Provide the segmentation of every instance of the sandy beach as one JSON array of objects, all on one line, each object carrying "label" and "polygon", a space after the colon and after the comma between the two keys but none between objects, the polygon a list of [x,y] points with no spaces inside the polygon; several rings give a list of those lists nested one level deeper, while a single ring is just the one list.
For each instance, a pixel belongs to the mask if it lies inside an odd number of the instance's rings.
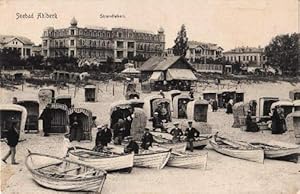
[{"label": "sandy beach", "polygon": [[[126,193],[130,194],[137,193],[168,193],[172,194],[193,193],[267,193],[278,194],[276,193],[294,194],[300,191],[300,163],[271,160],[266,159],[264,164],[255,163],[225,156],[215,152],[209,145],[205,149],[197,152],[208,152],[208,161],[206,170],[182,169],[167,167],[161,170],[134,168],[130,174],[124,173],[112,173],[108,175],[102,191],[103,194],[116,193]],[[28,149],[34,152],[40,152],[60,156],[63,154],[61,150],[63,135],[50,135],[50,137],[43,137],[41,132],[38,134],[22,134],[21,139],[27,139],[18,144],[16,159],[21,164],[14,166],[1,162],[1,193],[55,193],[55,191],[44,188],[38,185],[34,182],[24,164],[25,158]],[[74,99],[74,87],[59,91],[60,95],[65,94],[72,94],[74,107],[82,107],[91,110],[97,118],[97,124],[103,124],[109,122],[109,107],[112,102],[125,99],[123,93],[123,83],[110,82],[109,85],[103,84],[99,85],[98,103],[88,103],[84,102],[84,92],[82,88],[77,92]],[[228,115],[222,109],[217,112],[208,111],[208,122],[213,128],[213,133],[218,131],[224,136],[246,141],[275,140],[286,142],[291,142],[290,134],[286,133],[282,135],[272,135],[270,131],[266,131],[255,133],[248,133],[236,128],[232,128],[233,119],[233,115]],[[260,97],[267,96],[275,96],[285,99],[289,99],[289,91],[296,88],[300,88],[300,83],[294,85],[287,82],[268,83],[262,82],[261,83],[243,84],[239,86],[245,93],[245,102],[252,100],[259,100]],[[18,100],[31,99],[38,100],[38,94],[39,88],[29,87],[27,84],[22,91],[22,87],[18,85],[18,90],[12,91],[1,88],[0,93],[1,94],[0,103],[11,103],[12,97],[16,96]],[[5,143],[1,142],[1,158],[9,150]],[[81,142],[81,146],[93,148],[94,142]],[[146,96],[151,94],[141,94],[142,99]],[[96,130],[94,128],[93,133],[93,137],[95,137]],[[196,98],[201,94],[195,93]],[[199,93],[203,88],[198,88]],[[114,97],[113,95],[113,83],[114,85]]]}]

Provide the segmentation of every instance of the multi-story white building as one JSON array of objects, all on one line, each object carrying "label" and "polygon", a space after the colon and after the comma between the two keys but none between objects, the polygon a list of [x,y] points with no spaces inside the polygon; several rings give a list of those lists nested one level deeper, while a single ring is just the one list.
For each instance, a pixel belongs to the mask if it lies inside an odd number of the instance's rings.
[{"label": "multi-story white building", "polygon": [[228,62],[234,63],[238,62],[245,65],[253,65],[257,66],[262,67],[265,62],[266,62],[266,58],[264,54],[264,49],[259,47],[239,47],[234,49],[233,49],[223,53],[224,56],[226,61],[230,61]]},{"label": "multi-story white building", "polygon": [[17,51],[20,55],[21,58],[26,58],[32,55],[32,48],[34,44],[31,40],[25,37],[20,36],[4,35],[0,35],[0,49],[6,48],[8,49]]},{"label": "multi-story white building", "polygon": [[186,53],[186,57],[190,62],[194,63],[194,62],[202,60],[205,64],[207,59],[211,59],[215,60],[222,57],[223,48],[219,46],[216,44],[210,43],[206,43],[194,41],[188,41],[188,49]]},{"label": "multi-story white building", "polygon": [[78,23],[74,17],[70,23],[70,27],[61,29],[54,29],[53,27],[49,27],[44,30],[42,37],[42,52],[45,57],[72,56],[79,58],[97,58],[104,61],[109,57],[113,58],[115,62],[121,62],[122,59],[127,58],[131,58],[137,55],[141,55],[146,58],[153,56],[159,56],[164,53],[165,43],[164,29],[160,28],[157,34],[139,31],[133,29],[119,28],[113,28],[110,30],[103,28],[82,28],[77,26]]}]

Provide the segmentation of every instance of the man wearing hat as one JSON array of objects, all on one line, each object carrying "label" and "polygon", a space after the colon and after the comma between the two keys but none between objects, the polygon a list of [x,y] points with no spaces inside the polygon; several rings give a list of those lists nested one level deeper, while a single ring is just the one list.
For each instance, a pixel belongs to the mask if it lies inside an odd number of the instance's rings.
[{"label": "man wearing hat", "polygon": [[142,142],[141,147],[146,150],[148,150],[151,145],[152,147],[153,140],[154,142],[152,134],[150,133],[148,128],[145,128],[145,132],[142,138]]},{"label": "man wearing hat", "polygon": [[252,118],[251,117],[252,113],[251,110],[249,110],[247,111],[246,122],[246,131],[249,132],[258,132],[259,130],[258,126],[256,122],[253,122]]},{"label": "man wearing hat", "polygon": [[155,112],[153,118],[149,119],[153,122],[152,123],[153,130],[159,129],[158,128],[162,130],[160,131],[164,131],[165,130],[163,124],[162,120],[158,115],[160,114],[157,112]]},{"label": "man wearing hat", "polygon": [[185,132],[185,134],[187,138],[187,142],[189,143],[190,151],[193,152],[193,142],[194,142],[196,137],[199,137],[200,133],[199,131],[192,126],[193,122],[194,121],[190,120],[188,122],[188,127]]},{"label": "man wearing hat", "polygon": [[108,143],[110,143],[112,138],[112,134],[110,129],[109,129],[107,124],[103,125],[103,127],[99,126],[98,127],[97,126],[98,130],[96,137],[95,143],[95,147],[107,147]]},{"label": "man wearing hat", "polygon": [[133,153],[138,154],[139,152],[139,148],[138,144],[134,141],[132,136],[128,136],[126,137],[128,141],[129,141],[127,146],[125,147],[124,152],[126,153],[130,153],[135,152]]},{"label": "man wearing hat", "polygon": [[8,128],[7,137],[7,145],[8,145],[10,149],[8,153],[2,159],[3,162],[6,163],[7,163],[6,161],[10,155],[11,157],[11,164],[15,165],[19,164],[15,161],[16,149],[16,147],[19,141],[19,133],[17,128],[18,122],[15,118],[11,118],[11,122],[10,120],[11,125],[9,129]]},{"label": "man wearing hat", "polygon": [[183,134],[182,130],[179,128],[179,122],[174,122],[174,126],[176,126],[171,130],[170,134],[174,136],[173,137],[172,141],[175,143],[180,141],[180,136],[184,135]]}]

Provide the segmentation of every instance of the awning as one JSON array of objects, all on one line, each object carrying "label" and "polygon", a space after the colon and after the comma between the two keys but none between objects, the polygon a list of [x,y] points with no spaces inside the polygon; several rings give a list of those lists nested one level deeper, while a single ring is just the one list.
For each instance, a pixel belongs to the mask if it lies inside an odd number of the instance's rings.
[{"label": "awning", "polygon": [[193,72],[189,69],[168,69],[166,77],[166,80],[190,80],[194,81],[192,80],[197,80],[197,79]]},{"label": "awning", "polygon": [[158,72],[153,72],[149,80],[152,81],[157,81],[164,80],[163,75],[164,74],[160,71]]}]

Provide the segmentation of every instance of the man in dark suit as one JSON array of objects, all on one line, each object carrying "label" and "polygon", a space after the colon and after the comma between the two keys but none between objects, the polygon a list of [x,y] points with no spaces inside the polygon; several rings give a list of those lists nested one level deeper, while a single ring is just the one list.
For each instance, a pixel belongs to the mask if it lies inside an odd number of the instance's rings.
[{"label": "man in dark suit", "polygon": [[192,125],[193,121],[189,120],[191,121],[188,121],[188,127],[185,132],[185,134],[187,138],[187,142],[189,143],[190,151],[193,152],[193,142],[194,142],[196,137],[199,137],[200,133],[199,131],[195,129]]},{"label": "man in dark suit", "polygon": [[153,140],[154,142],[152,134],[150,133],[148,128],[145,128],[145,132],[142,138],[142,142],[141,147],[146,150],[148,150],[151,145],[152,147]]}]

